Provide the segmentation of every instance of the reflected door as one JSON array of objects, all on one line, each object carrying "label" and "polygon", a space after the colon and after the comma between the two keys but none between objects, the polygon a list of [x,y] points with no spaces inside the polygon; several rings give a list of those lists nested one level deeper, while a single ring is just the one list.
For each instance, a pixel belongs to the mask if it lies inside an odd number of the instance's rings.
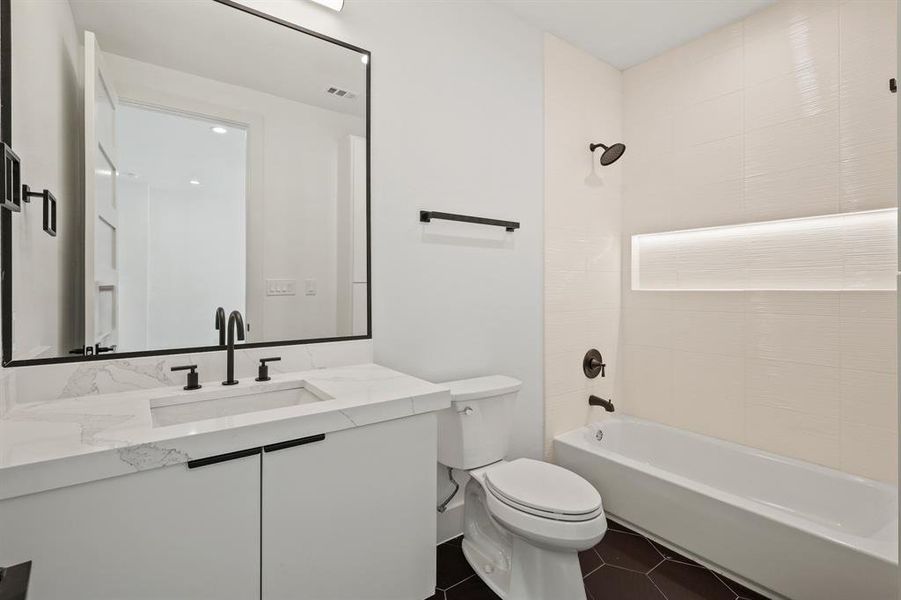
[{"label": "reflected door", "polygon": [[117,181],[116,128],[118,101],[111,79],[106,73],[100,48],[93,33],[85,30],[84,49],[84,63],[85,217],[85,354],[115,351],[118,341],[118,301],[117,234],[118,226],[117,203]]}]

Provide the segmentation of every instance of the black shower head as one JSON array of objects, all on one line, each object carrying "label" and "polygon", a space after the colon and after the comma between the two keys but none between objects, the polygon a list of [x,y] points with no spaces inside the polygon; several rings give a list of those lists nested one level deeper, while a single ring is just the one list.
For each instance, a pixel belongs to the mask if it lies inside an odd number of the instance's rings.
[{"label": "black shower head", "polygon": [[622,156],[626,149],[625,145],[621,143],[617,143],[609,146],[599,143],[593,143],[589,145],[589,147],[592,154],[597,148],[601,148],[605,151],[601,154],[600,163],[603,166],[607,166],[617,161]]}]

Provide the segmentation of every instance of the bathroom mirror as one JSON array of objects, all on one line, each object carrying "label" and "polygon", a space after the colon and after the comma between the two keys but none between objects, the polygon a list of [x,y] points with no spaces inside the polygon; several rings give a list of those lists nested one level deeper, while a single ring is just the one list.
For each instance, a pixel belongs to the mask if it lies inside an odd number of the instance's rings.
[{"label": "bathroom mirror", "polygon": [[4,0],[3,141],[8,145],[2,203],[3,359],[7,367],[62,360],[218,349],[221,343],[216,321],[217,308],[244,314],[246,344],[256,346],[369,337],[369,52],[260,14],[240,4],[223,0],[156,1],[152,0]]}]

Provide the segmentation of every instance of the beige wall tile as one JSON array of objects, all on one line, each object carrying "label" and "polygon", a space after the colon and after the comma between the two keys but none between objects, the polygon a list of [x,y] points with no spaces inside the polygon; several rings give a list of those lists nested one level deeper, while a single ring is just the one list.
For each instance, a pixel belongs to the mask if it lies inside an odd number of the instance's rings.
[{"label": "beige wall tile", "polygon": [[787,409],[808,414],[817,414],[836,419],[841,416],[842,407],[839,383],[839,372],[834,368],[790,362],[751,358],[745,361],[748,405],[756,405]]},{"label": "beige wall tile", "polygon": [[[591,414],[587,401],[588,394],[602,392],[609,397],[616,384],[620,328],[622,241],[622,163],[601,168],[586,147],[589,141],[612,143],[622,140],[623,73],[549,34],[545,39],[545,279],[545,451],[550,456],[552,436],[584,425]],[[581,370],[583,355],[591,346],[600,349],[608,366],[609,377],[589,381]],[[636,135],[645,135],[659,146],[664,146],[667,138],[654,128],[640,128]],[[632,74],[632,86],[644,86],[642,71],[653,72],[654,64]],[[654,154],[647,154],[647,161],[657,160]]]},{"label": "beige wall tile", "polygon": [[877,373],[843,368],[840,373],[841,410],[843,422],[883,429],[897,432],[898,404],[896,373]]},{"label": "beige wall tile", "polygon": [[838,418],[802,413],[780,408],[758,405],[747,405],[746,442],[753,446],[779,454],[789,456],[835,468],[841,468],[841,441],[840,422]]},{"label": "beige wall tile", "polygon": [[675,351],[673,357],[673,379],[674,424],[689,430],[719,438],[739,442],[744,441],[744,362],[742,358],[695,352]]},{"label": "beige wall tile", "polygon": [[[848,217],[825,225],[833,240],[811,253],[795,242],[757,236],[741,247],[720,243],[657,245],[643,237],[641,281],[668,291],[632,290],[632,235],[871,210],[896,206],[897,99],[886,92],[886,73],[896,73],[896,5],[893,1],[783,0],[764,10],[623,72],[622,130],[630,150],[613,180],[621,187],[622,203],[598,204],[573,187],[584,180],[565,173],[566,163],[580,163],[576,153],[548,163],[571,180],[552,189],[566,208],[548,207],[547,224],[574,227],[589,244],[583,268],[578,241],[549,240],[549,268],[606,271],[618,258],[612,247],[619,236],[620,307],[603,298],[600,311],[591,301],[606,283],[585,274],[546,273],[549,314],[565,308],[573,314],[548,318],[547,344],[556,351],[547,368],[558,371],[567,409],[553,408],[554,428],[604,416],[584,410],[585,393],[612,394],[619,411],[877,479],[895,481],[897,432],[896,297],[891,276],[896,271],[895,232],[847,228]],[[563,382],[573,375],[570,363],[586,343],[611,347],[616,376],[580,386]],[[582,318],[605,325],[586,334],[576,326]],[[607,231],[614,210],[620,210],[620,231]],[[693,285],[718,285],[719,291],[686,291]],[[575,222],[573,210],[593,222]],[[758,284],[764,291],[745,291]]]},{"label": "beige wall tile", "polygon": [[841,443],[842,458],[841,468],[849,472],[866,477],[892,482],[897,481],[898,466],[897,437],[897,432],[846,423],[842,426]]}]

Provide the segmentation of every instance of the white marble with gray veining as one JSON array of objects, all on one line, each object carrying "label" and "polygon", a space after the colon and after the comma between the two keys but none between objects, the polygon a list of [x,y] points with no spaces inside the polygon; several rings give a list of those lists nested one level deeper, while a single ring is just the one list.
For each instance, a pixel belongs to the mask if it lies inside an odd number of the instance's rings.
[{"label": "white marble with gray veining", "polygon": [[[301,382],[324,393],[329,399],[279,408],[154,428],[151,416],[151,401],[164,396],[182,395],[189,399],[191,392],[182,390],[182,384],[100,393],[94,391],[115,382],[123,387],[148,380],[172,382],[167,371],[152,365],[133,369],[118,360],[114,369],[106,365],[77,371],[67,382],[64,390],[82,395],[60,399],[13,403],[0,416],[0,499],[171,465],[210,456],[321,433],[327,433],[442,409],[451,405],[448,389],[371,363],[349,366],[272,374],[272,382],[257,383],[247,376],[239,385],[250,391],[266,391],[290,381]],[[205,392],[220,384],[215,381],[205,384]]]},{"label": "white marble with gray veining", "polygon": [[[226,365],[225,351],[213,351],[204,353],[163,355],[121,359],[112,356],[108,359],[21,367],[3,370],[6,379],[13,378],[7,395],[0,386],[0,416],[11,404],[94,395],[170,386],[184,380],[184,373],[171,373],[170,367],[196,363],[201,381],[224,380]],[[372,340],[346,340],[337,342],[280,346],[275,347],[235,349],[235,370],[238,378],[255,376],[259,358],[278,356],[283,360],[269,364],[272,373],[286,373],[372,362]]]}]

